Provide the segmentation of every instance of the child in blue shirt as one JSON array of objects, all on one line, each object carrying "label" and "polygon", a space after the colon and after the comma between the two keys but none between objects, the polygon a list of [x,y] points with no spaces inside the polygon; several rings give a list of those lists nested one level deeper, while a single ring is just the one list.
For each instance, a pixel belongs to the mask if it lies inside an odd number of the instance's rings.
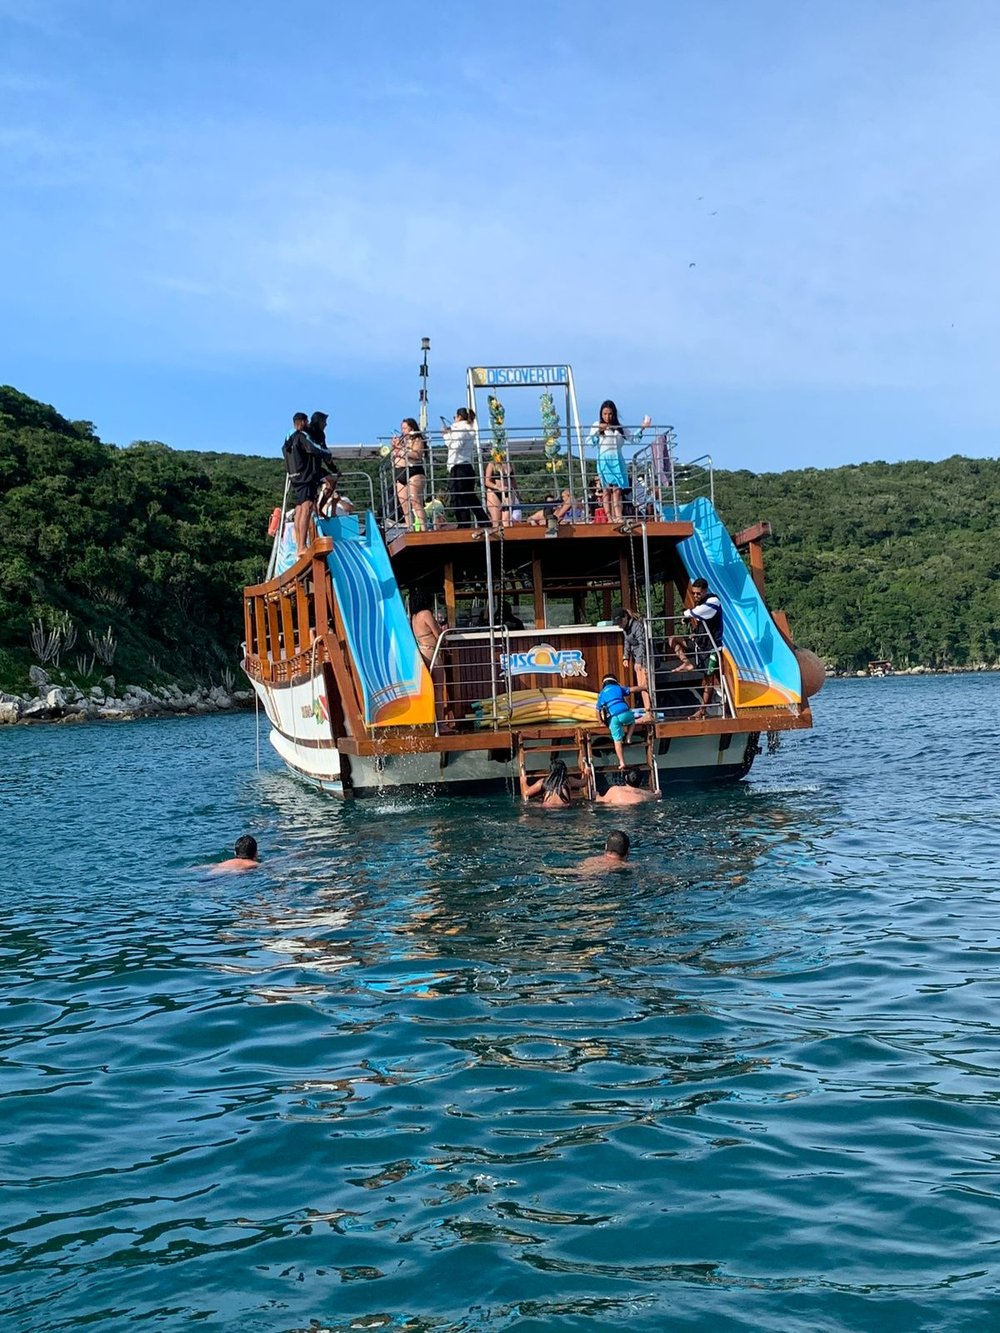
[{"label": "child in blue shirt", "polygon": [[624,771],[625,767],[623,743],[630,744],[636,719],[627,697],[631,691],[630,687],[622,687],[613,675],[604,676],[596,707],[601,720],[609,727],[618,761],[619,770]]}]

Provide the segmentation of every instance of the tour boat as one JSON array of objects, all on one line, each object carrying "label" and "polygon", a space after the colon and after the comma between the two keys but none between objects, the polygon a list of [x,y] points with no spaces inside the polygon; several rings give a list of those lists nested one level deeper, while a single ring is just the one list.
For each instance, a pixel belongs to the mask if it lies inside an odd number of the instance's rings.
[{"label": "tour boat", "polygon": [[[387,442],[333,450],[356,512],[316,517],[308,548],[295,551],[287,486],[265,581],[245,589],[244,669],[269,720],[271,744],[290,770],[326,791],[348,798],[423,791],[461,795],[518,788],[518,776],[539,777],[560,757],[594,795],[619,778],[615,748],[595,705],[606,675],[631,688],[638,721],[624,759],[653,791],[675,782],[743,779],[760,751],[760,735],[812,726],[808,697],[823,679],[812,655],[795,649],[785,615],[765,606],[762,543],[770,530],[765,522],[731,537],[715,509],[711,458],[680,459],[673,429],[646,420],[621,442],[628,483],[613,523],[592,491],[596,438],[580,420],[572,369],[556,366],[475,366],[467,372],[467,403],[475,417],[477,503],[492,467],[492,526],[458,527],[442,504],[449,496],[445,437],[425,432],[425,523],[410,500],[409,475],[398,486],[398,457]],[[705,580],[723,610],[723,640],[693,653],[684,597],[694,579]],[[421,654],[407,606],[414,593],[437,612],[440,636],[429,661]],[[648,699],[637,698],[634,667],[614,611],[621,606],[633,615],[629,631],[644,643]],[[516,396],[535,400],[532,425],[509,425],[506,403]]]}]

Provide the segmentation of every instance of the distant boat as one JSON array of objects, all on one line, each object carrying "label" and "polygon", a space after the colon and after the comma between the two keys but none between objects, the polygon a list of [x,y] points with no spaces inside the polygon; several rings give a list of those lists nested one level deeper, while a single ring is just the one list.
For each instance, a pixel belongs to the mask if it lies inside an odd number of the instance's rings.
[{"label": "distant boat", "polygon": [[893,674],[893,668],[892,661],[887,659],[879,659],[881,660],[869,661],[867,668],[867,674],[872,677],[885,677]]},{"label": "distant boat", "polygon": [[[612,608],[622,605],[636,617],[645,644],[650,698],[625,757],[654,791],[668,781],[732,781],[748,774],[762,734],[812,726],[808,697],[824,678],[793,645],[783,613],[772,615],[763,601],[763,523],[736,538],[749,555],[748,568],[714,507],[711,458],[676,462],[673,429],[646,421],[623,447],[628,477],[621,520],[608,523],[595,486],[594,445],[581,425],[571,367],[565,366],[473,367],[467,373],[467,405],[476,412],[477,497],[484,494],[484,462],[492,462],[494,528],[444,524],[441,504],[419,529],[407,525],[396,498],[408,495],[409,478],[384,443],[335,450],[345,489],[353,489],[358,512],[316,518],[313,541],[303,555],[289,545],[290,509],[287,488],[265,582],[245,588],[244,668],[271,723],[270,742],[293,773],[347,798],[404,790],[463,794],[517,787],[519,773],[538,777],[556,756],[588,780],[592,794],[603,789],[617,765],[608,730],[594,706],[606,674],[637,684]],[[723,645],[704,635],[691,644],[691,623],[680,616],[689,582],[704,578],[723,606]],[[436,613],[441,632],[429,662],[421,655],[404,599],[406,592]],[[428,436],[424,464],[426,496],[447,497],[446,444]],[[498,397],[533,388],[541,413],[529,427],[508,426]],[[691,669],[686,670],[671,641],[686,636]],[[349,484],[351,459],[369,464]]]}]

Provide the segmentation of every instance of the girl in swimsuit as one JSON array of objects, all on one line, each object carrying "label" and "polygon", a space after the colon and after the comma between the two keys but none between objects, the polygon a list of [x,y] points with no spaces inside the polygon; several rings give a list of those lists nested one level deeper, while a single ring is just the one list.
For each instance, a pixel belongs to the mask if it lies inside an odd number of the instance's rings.
[{"label": "girl in swimsuit", "polygon": [[[603,507],[610,522],[621,523],[623,516],[623,492],[628,490],[628,476],[622,450],[625,443],[633,440],[630,432],[620,423],[616,404],[611,400],[605,400],[601,405],[598,423],[594,424],[588,442],[597,449],[597,470],[603,489]],[[642,431],[651,421],[646,417],[635,439],[641,438]]]},{"label": "girl in swimsuit", "polygon": [[408,528],[426,530],[427,524],[423,501],[426,483],[425,460],[426,443],[415,419],[406,417],[401,424],[401,434],[393,437],[391,446],[396,493]]},{"label": "girl in swimsuit", "polygon": [[564,807],[571,804],[574,797],[585,792],[586,785],[584,781],[569,774],[565,762],[554,758],[547,776],[529,782],[522,763],[520,775],[520,783],[522,798],[526,801],[540,795],[542,807]]},{"label": "girl in swimsuit", "polygon": [[512,463],[502,454],[494,454],[486,466],[484,477],[484,488],[487,508],[494,531],[512,525],[514,511],[519,503],[514,469]]}]

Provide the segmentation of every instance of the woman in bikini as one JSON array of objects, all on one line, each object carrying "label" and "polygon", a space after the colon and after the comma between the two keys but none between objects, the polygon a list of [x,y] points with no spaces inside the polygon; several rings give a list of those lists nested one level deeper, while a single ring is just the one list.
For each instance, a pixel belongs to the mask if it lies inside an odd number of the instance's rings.
[{"label": "woman in bikini", "polygon": [[513,515],[519,503],[517,492],[517,485],[513,464],[501,453],[494,452],[486,467],[484,475],[484,484],[486,504],[493,530],[509,527],[514,520]]},{"label": "woman in bikini", "polygon": [[410,592],[409,603],[411,625],[420,653],[431,675],[435,698],[435,713],[441,733],[454,731],[453,719],[447,697],[447,664],[443,653],[438,653],[435,666],[431,669],[438,643],[447,626],[440,625],[433,612],[431,596],[422,588],[415,588]]},{"label": "woman in bikini", "polygon": [[402,421],[400,435],[393,437],[391,445],[396,493],[403,512],[406,526],[415,530],[426,530],[427,524],[423,501],[426,483],[425,459],[426,455],[426,443],[415,419],[407,418]]},{"label": "woman in bikini", "polygon": [[571,776],[568,771],[565,762],[560,759],[553,759],[548,775],[529,781],[522,762],[520,773],[520,783],[522,798],[527,801],[540,796],[540,804],[544,807],[564,807],[570,805],[575,797],[583,794],[586,790],[586,784],[582,779]]}]

